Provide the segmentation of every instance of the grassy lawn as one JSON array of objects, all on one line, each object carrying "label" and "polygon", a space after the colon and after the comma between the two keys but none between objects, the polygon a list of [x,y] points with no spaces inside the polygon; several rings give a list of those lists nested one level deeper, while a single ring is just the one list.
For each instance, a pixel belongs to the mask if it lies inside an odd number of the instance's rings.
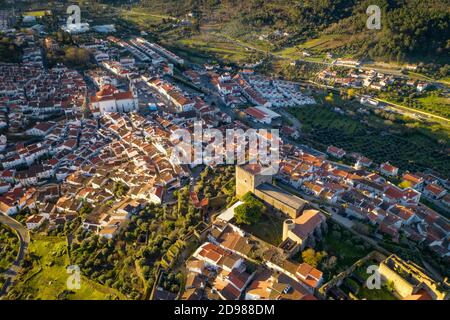
[{"label": "grassy lawn", "polygon": [[241,225],[240,227],[245,231],[264,241],[276,246],[278,246],[282,241],[282,235],[283,219],[269,212],[262,215],[258,223],[251,225]]},{"label": "grassy lawn", "polygon": [[433,93],[430,93],[423,97],[417,98],[422,107],[421,110],[427,112],[435,114],[448,118],[450,118],[450,98]]},{"label": "grassy lawn", "polygon": [[247,51],[244,47],[223,38],[207,34],[203,34],[186,39],[177,40],[173,45],[179,47],[183,51],[195,52],[196,51],[201,53],[221,60],[240,63],[248,61],[250,57],[251,51]]},{"label": "grassy lawn", "polygon": [[359,299],[376,300],[397,300],[397,298],[384,286],[383,286],[379,289],[369,289],[366,287],[361,287],[358,292],[357,296]]},{"label": "grassy lawn", "polygon": [[[29,248],[29,255],[34,257],[33,267],[19,279],[14,289],[21,292],[20,299],[33,299],[52,300],[57,299],[66,288],[67,279],[70,275],[66,271],[70,263],[67,252],[66,241],[64,237],[43,237],[37,236],[32,238]],[[82,278],[81,281],[81,288],[78,290],[73,290],[71,294],[67,295],[67,298],[73,300],[106,300],[114,298],[110,293],[114,290],[102,286],[98,284]]]},{"label": "grassy lawn", "polygon": [[171,18],[168,16],[150,13],[146,9],[134,7],[130,10],[121,10],[119,16],[127,21],[129,21],[142,27],[146,27],[150,24],[155,24],[159,23],[164,19]]}]

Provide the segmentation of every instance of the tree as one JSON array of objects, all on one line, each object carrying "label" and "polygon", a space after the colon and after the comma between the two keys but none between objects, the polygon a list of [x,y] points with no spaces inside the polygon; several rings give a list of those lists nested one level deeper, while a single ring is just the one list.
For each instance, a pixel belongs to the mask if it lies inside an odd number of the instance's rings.
[{"label": "tree", "polygon": [[79,215],[82,217],[86,217],[92,210],[91,206],[88,204],[90,203],[84,202],[82,206],[79,211]]},{"label": "tree", "polygon": [[248,192],[241,198],[244,203],[234,209],[236,221],[239,224],[251,224],[255,223],[259,220],[262,213],[265,212],[266,208],[264,204],[256,198],[254,197],[252,193]]},{"label": "tree", "polygon": [[234,209],[236,222],[239,224],[246,224],[248,225],[256,223],[260,218],[261,214],[260,208],[256,206],[249,203],[244,203]]},{"label": "tree", "polygon": [[253,201],[254,198],[251,192],[248,192],[244,194],[241,198],[242,201],[247,202]]},{"label": "tree", "polygon": [[399,187],[403,189],[411,187],[411,182],[410,182],[406,180],[402,181],[399,185]]},{"label": "tree", "polygon": [[330,94],[326,96],[325,99],[327,102],[332,103],[334,102],[334,97],[333,93],[328,93]]},{"label": "tree", "polygon": [[[359,233],[368,236],[366,235],[370,235],[370,229],[368,225],[364,223],[360,222],[355,222],[355,223],[352,227],[352,229]],[[359,238],[358,239],[359,241]]]},{"label": "tree", "polygon": [[392,292],[396,291],[395,290],[395,285],[393,281],[388,281],[386,284],[387,289]]},{"label": "tree", "polygon": [[116,182],[114,185],[113,190],[113,192],[116,198],[120,198],[125,195],[128,191],[129,188],[124,184],[120,182]]},{"label": "tree", "polygon": [[350,89],[347,90],[347,95],[349,99],[352,99],[355,95],[355,89],[350,88]]},{"label": "tree", "polygon": [[337,262],[337,257],[333,256],[332,256],[327,259],[325,259],[325,260],[322,264],[323,269],[327,270],[331,270],[336,266]]},{"label": "tree", "polygon": [[316,252],[314,249],[310,248],[311,249],[306,249],[306,250],[302,252],[302,258],[304,262],[310,265],[315,268],[316,268],[325,256],[327,256],[327,253],[323,251],[321,252]]}]

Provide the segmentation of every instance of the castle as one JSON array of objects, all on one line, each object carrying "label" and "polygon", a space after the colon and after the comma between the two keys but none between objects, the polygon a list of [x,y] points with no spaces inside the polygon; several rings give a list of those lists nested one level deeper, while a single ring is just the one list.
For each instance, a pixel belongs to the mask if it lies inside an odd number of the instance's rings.
[{"label": "castle", "polygon": [[315,246],[315,238],[321,238],[326,229],[326,219],[324,215],[316,210],[304,210],[307,203],[307,201],[295,196],[272,184],[272,175],[269,170],[257,164],[249,164],[241,166],[236,166],[236,193],[237,197],[241,197],[248,192],[250,192],[288,217],[283,224],[283,234],[282,238],[283,242],[292,242],[296,244],[297,248],[302,250],[307,246]]},{"label": "castle", "polygon": [[404,300],[449,300],[448,285],[445,281],[441,284],[437,283],[434,279],[427,275],[423,269],[411,261],[406,262],[393,254],[380,263],[379,270],[381,277],[384,282],[392,282],[396,293]]},{"label": "castle", "polygon": [[277,187],[272,184],[272,174],[270,174],[270,168],[265,168],[258,164],[249,164],[241,166],[236,166],[236,196],[241,197],[249,191],[265,202],[289,216],[293,219],[297,218],[300,214],[307,202],[306,201],[283,190]]}]

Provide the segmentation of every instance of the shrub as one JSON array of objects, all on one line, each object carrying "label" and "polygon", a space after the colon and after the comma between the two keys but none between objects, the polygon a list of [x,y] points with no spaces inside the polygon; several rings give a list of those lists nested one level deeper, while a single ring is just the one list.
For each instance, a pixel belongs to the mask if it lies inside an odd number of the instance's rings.
[{"label": "shrub", "polygon": [[313,267],[317,267],[322,260],[327,254],[327,253],[323,251],[321,252],[317,252],[313,249],[311,248],[302,252],[302,258],[304,262],[312,266]]},{"label": "shrub", "polygon": [[333,238],[338,239],[340,239],[341,235],[341,233],[337,231],[333,231],[332,234]]},{"label": "shrub", "polygon": [[255,223],[260,219],[261,213],[260,209],[258,207],[248,203],[244,203],[234,209],[236,221],[239,224],[247,224],[249,225]]}]

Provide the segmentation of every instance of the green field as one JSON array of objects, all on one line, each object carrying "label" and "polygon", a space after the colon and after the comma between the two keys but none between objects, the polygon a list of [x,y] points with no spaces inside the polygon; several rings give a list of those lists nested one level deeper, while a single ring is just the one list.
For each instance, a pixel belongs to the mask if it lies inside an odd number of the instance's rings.
[{"label": "green field", "polygon": [[383,286],[379,289],[368,289],[367,287],[363,287],[359,290],[357,295],[359,299],[376,300],[399,300],[384,286]]},{"label": "green field", "polygon": [[17,299],[33,299],[52,300],[64,298],[74,300],[101,300],[114,299],[117,295],[114,290],[89,281],[82,277],[81,280],[81,288],[78,290],[73,290],[65,296],[63,292],[67,290],[67,281],[70,274],[66,271],[70,263],[67,251],[66,239],[62,237],[46,237],[34,236],[30,244],[28,253],[33,262],[32,267],[25,274],[21,275],[12,291],[9,292],[9,297]]},{"label": "green field", "polygon": [[118,16],[125,20],[138,25],[145,28],[150,24],[155,24],[159,23],[164,19],[169,19],[169,16],[151,13],[148,9],[135,7],[129,10],[121,10]]},{"label": "green field", "polygon": [[[359,289],[356,295],[358,299],[377,300],[397,300],[397,298],[387,287],[385,283],[380,289],[369,289],[363,284]],[[369,265],[374,264],[378,264],[378,262],[374,262],[368,261],[364,265],[357,268],[357,269],[353,272],[363,280],[366,281],[369,275],[366,270]]]},{"label": "green field", "polygon": [[325,35],[319,38],[309,39],[303,43],[299,44],[294,47],[287,47],[274,53],[285,57],[294,59],[303,58],[303,51],[307,51],[311,53],[319,52],[323,50],[330,50],[342,46],[345,41],[347,37],[339,35]]},{"label": "green field", "polygon": [[193,62],[201,63],[205,63],[208,58],[213,58],[224,61],[238,63],[247,62],[250,60],[252,51],[247,50],[243,47],[224,38],[214,36],[206,34],[198,35],[186,39],[182,39],[171,43],[172,47],[177,53]]},{"label": "green field", "polygon": [[442,116],[450,119],[450,97],[446,97],[435,93],[430,93],[425,96],[418,99],[420,105],[419,110],[427,112]]}]

